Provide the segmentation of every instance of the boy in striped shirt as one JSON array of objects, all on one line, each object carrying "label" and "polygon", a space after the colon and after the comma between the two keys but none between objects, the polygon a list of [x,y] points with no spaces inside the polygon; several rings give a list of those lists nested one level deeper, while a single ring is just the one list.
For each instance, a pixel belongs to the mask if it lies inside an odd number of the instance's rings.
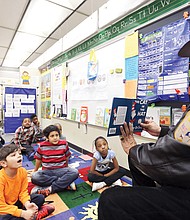
[{"label": "boy in striped shirt", "polygon": [[[51,125],[42,130],[47,140],[43,142],[41,142],[34,157],[35,157],[36,161],[34,172],[32,175],[32,182],[37,186],[33,188],[31,193],[44,194],[42,195],[47,196],[53,193],[62,191],[65,189],[69,189],[76,190],[76,187],[73,181],[78,178],[78,170],[73,168],[68,167],[68,159],[71,154],[69,150],[68,143],[64,140],[60,140],[60,132],[57,126]],[[38,170],[41,165],[42,165],[42,170]]]}]

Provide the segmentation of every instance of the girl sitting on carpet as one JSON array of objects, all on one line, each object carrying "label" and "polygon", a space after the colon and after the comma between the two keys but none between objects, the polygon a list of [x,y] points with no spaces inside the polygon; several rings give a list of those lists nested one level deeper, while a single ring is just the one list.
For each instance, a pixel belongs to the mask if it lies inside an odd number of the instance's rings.
[{"label": "girl sitting on carpet", "polygon": [[89,174],[88,175],[88,180],[93,183],[92,187],[92,191],[95,191],[102,188],[107,185],[107,186],[111,186],[117,185],[121,186],[122,184],[120,178],[125,175],[126,175],[126,171],[124,168],[120,168],[117,161],[114,151],[110,150],[108,146],[108,142],[104,137],[100,136],[96,138],[94,142],[96,150],[93,156],[92,162]]}]

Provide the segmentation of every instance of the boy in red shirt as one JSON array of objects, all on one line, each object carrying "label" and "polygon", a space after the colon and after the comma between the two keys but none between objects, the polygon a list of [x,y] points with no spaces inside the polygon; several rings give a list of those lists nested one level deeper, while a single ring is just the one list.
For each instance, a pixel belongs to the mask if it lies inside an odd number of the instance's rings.
[{"label": "boy in red shirt", "polygon": [[[60,131],[58,127],[54,125],[50,125],[43,130],[44,135],[46,136],[47,140],[43,142],[41,142],[34,157],[35,157],[36,161],[34,172],[32,175],[32,182],[37,186],[32,189],[31,193],[35,193],[42,194],[46,196],[53,193],[62,191],[65,189],[69,189],[76,190],[75,182],[72,182],[78,178],[78,170],[70,167],[68,167],[68,159],[71,154],[69,150],[68,143],[64,140],[60,140]],[[38,170],[41,164],[42,166],[42,170]]]}]

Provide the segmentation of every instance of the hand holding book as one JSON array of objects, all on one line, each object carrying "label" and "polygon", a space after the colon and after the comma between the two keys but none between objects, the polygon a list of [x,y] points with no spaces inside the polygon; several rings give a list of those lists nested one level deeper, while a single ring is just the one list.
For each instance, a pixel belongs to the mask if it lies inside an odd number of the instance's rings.
[{"label": "hand holding book", "polygon": [[120,136],[121,144],[124,150],[127,154],[129,154],[129,150],[133,147],[136,146],[137,143],[136,142],[133,135],[133,128],[131,123],[130,122],[128,126],[126,122],[125,121],[123,126],[120,126],[120,130],[122,135]]}]

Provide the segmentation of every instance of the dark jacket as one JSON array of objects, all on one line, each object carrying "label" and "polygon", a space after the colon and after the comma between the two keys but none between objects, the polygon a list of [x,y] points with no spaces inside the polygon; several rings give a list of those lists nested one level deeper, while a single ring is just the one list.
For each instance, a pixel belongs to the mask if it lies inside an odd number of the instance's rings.
[{"label": "dark jacket", "polygon": [[190,110],[188,106],[187,110],[178,123],[175,128],[171,128],[165,129],[162,128],[160,136],[156,143],[143,143],[134,147],[130,149],[129,155],[132,163],[140,170],[152,179],[161,185],[166,185],[190,188],[190,146],[182,143],[174,139],[173,135],[174,131],[186,115],[186,112]]}]

